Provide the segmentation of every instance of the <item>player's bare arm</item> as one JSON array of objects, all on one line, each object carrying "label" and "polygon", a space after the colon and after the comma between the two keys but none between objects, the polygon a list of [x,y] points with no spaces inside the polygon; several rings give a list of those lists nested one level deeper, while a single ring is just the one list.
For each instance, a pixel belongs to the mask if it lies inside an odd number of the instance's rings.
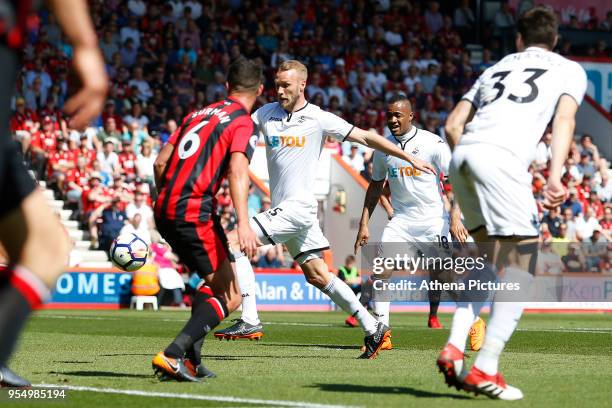
[{"label": "player's bare arm", "polygon": [[71,117],[70,126],[81,130],[90,122],[97,117],[102,110],[108,88],[108,80],[97,38],[86,2],[81,0],[48,0],[48,3],[64,33],[68,38],[73,47],[73,66],[82,84],[81,89],[65,103],[64,109]]},{"label": "player's bare arm", "polygon": [[256,254],[257,247],[261,244],[249,224],[248,207],[247,203],[248,197],[249,184],[248,167],[249,163],[248,158],[242,153],[236,152],[231,155],[227,177],[229,182],[231,199],[234,205],[237,217],[237,225],[238,241],[240,248],[249,258]]},{"label": "player's bare arm", "polygon": [[570,149],[575,127],[575,115],[579,106],[574,99],[568,95],[562,95],[559,99],[553,121],[552,138],[551,146],[552,154],[549,177],[544,192],[544,204],[546,208],[552,208],[561,204],[566,198],[567,192],[561,182],[561,172]]},{"label": "player's bare arm", "polygon": [[385,182],[385,180],[376,181],[372,180],[370,183],[366,193],[359,229],[354,246],[354,253],[356,254],[359,247],[366,245],[369,239],[369,231],[368,224],[372,214],[382,195]]},{"label": "player's bare arm", "polygon": [[392,143],[381,136],[373,132],[367,131],[358,127],[354,127],[345,140],[358,143],[363,145],[380,151],[411,163],[415,168],[426,173],[436,174],[436,171],[432,165],[421,160],[413,156],[408,154]]},{"label": "player's bare arm", "polygon": [[461,217],[461,211],[458,204],[456,200],[451,200],[450,223],[450,231],[454,238],[461,244],[465,243],[469,235],[469,233],[463,224]]},{"label": "player's bare arm", "polygon": [[156,159],[154,163],[154,173],[155,185],[159,190],[162,186],[163,182],[162,178],[168,162],[171,157],[174,150],[174,146],[170,143],[163,146]]},{"label": "player's bare arm", "polygon": [[465,125],[470,122],[474,115],[475,111],[474,105],[470,102],[466,100],[461,100],[456,106],[450,114],[447,119],[445,127],[445,132],[448,143],[450,147],[451,151],[458,145],[464,130]]},{"label": "player's bare arm", "polygon": [[388,221],[392,219],[394,215],[394,211],[390,201],[391,192],[390,191],[389,183],[387,181],[384,186],[382,195],[380,199],[380,202],[383,207],[387,213],[388,219]]}]

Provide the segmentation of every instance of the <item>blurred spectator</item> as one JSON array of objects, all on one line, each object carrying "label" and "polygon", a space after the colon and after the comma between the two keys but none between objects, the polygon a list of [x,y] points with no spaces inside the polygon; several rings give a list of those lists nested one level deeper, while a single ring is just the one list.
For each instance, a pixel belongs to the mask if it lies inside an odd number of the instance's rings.
[{"label": "blurred spectator", "polygon": [[136,171],[138,176],[144,180],[149,183],[153,183],[153,165],[157,156],[153,151],[152,146],[152,142],[148,141],[144,141],[141,146],[140,153],[137,157],[136,162]]},{"label": "blurred spectator", "polygon": [[142,219],[141,215],[137,213],[130,219],[125,223],[121,229],[119,234],[133,234],[141,238],[147,245],[151,245],[151,234],[149,229]]},{"label": "blurred spectator", "polygon": [[277,257],[277,250],[276,246],[271,246],[266,252],[264,256],[259,258],[257,262],[256,267],[261,268],[278,268],[282,267],[282,263]]},{"label": "blurred spectator", "polygon": [[564,229],[565,236],[568,240],[572,242],[577,240],[576,229],[576,224],[575,220],[576,218],[571,208],[567,207],[562,210],[562,224],[560,225],[556,236],[561,236],[560,231],[562,225],[564,226],[565,230]]},{"label": "blurred spectator", "polygon": [[152,208],[146,203],[146,195],[142,192],[137,189],[134,193],[134,201],[128,204],[126,208],[126,215],[129,220],[132,220],[138,214],[141,218],[143,226],[148,229],[154,229],[154,216]]},{"label": "blurred spectator", "polygon": [[568,272],[582,272],[586,271],[586,263],[585,258],[580,246],[577,244],[569,244],[567,250],[568,251],[566,255],[562,256],[562,260]]},{"label": "blurred spectator", "polygon": [[350,149],[350,153],[347,155],[342,157],[344,161],[352,167],[355,171],[359,173],[365,169],[365,165],[364,158],[363,154],[359,150],[358,144],[352,143]]},{"label": "blurred spectator", "polygon": [[555,237],[559,236],[559,227],[563,224],[563,220],[560,216],[560,209],[561,208],[557,207],[550,210],[543,218],[542,222],[548,224],[548,231]]},{"label": "blurred spectator", "polygon": [[459,5],[454,11],[453,15],[453,19],[454,27],[461,33],[463,37],[467,38],[471,38],[471,34],[475,28],[476,20],[474,14],[471,9],[469,4],[469,0],[461,0]]},{"label": "blurred spectator", "polygon": [[546,274],[553,274],[557,275],[563,273],[565,269],[565,266],[560,256],[553,250],[550,242],[544,241],[542,244],[542,248],[538,255],[538,267],[540,272]]},{"label": "blurred spectator", "polygon": [[98,132],[97,137],[96,145],[99,145],[98,141],[105,145],[107,142],[116,143],[118,144],[122,137],[121,133],[117,126],[117,123],[114,117],[109,116],[106,120],[102,129]]},{"label": "blurred spectator", "polygon": [[150,246],[154,264],[158,266],[158,276],[161,289],[158,295],[158,304],[163,304],[164,295],[169,290],[172,294],[173,304],[184,308],[186,306],[183,300],[183,293],[185,290],[185,284],[180,274],[177,269],[178,267],[177,263],[179,259],[172,251],[169,245],[161,237],[158,232],[153,235],[153,242]]},{"label": "blurred spectator", "polygon": [[106,140],[103,145],[103,149],[97,155],[97,160],[100,166],[100,170],[108,174],[112,175],[120,173],[119,157],[115,151],[115,144],[110,140]]},{"label": "blurred spectator", "polygon": [[424,14],[424,18],[427,29],[432,33],[437,33],[443,26],[443,17],[439,10],[439,3],[436,1],[429,2],[428,10]]},{"label": "blurred spectator", "polygon": [[344,265],[338,268],[338,278],[342,280],[352,289],[355,294],[359,293],[361,289],[361,279],[356,263],[355,257],[352,255],[348,255],[345,259]]},{"label": "blurred spectator", "polygon": [[606,256],[607,250],[608,242],[602,234],[601,228],[598,225],[594,230],[592,235],[584,246],[588,271],[594,272],[598,272],[599,265],[602,257]]},{"label": "blurred spectator", "polygon": [[584,213],[581,213],[576,219],[576,233],[581,239],[585,241],[591,238],[595,229],[599,227],[599,221],[595,217],[593,211],[590,207],[587,207]]},{"label": "blurred spectator", "polygon": [[144,79],[143,75],[143,71],[142,67],[135,67],[133,71],[133,78],[129,80],[128,85],[130,87],[135,87],[137,91],[136,97],[141,101],[146,103],[153,95],[153,94],[148,82]]},{"label": "blurred spectator", "polygon": [[561,205],[561,209],[564,210],[563,209],[567,208],[571,209],[575,217],[583,211],[582,206],[580,202],[577,197],[577,192],[576,188],[570,188],[569,195],[568,199]]},{"label": "blurred spectator", "polygon": [[99,249],[103,250],[107,252],[109,251],[112,241],[119,235],[127,220],[127,218],[124,211],[120,210],[119,205],[120,201],[120,197],[113,197],[109,208],[104,209],[102,212],[99,229]]}]

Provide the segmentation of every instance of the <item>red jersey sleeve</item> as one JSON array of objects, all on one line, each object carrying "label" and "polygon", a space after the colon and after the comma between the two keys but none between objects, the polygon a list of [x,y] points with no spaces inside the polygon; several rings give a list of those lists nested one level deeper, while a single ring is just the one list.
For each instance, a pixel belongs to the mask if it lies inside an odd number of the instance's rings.
[{"label": "red jersey sleeve", "polygon": [[250,162],[255,149],[258,137],[254,123],[248,115],[245,115],[237,120],[235,125],[231,130],[231,138],[230,153],[239,152],[244,153],[249,161]]}]

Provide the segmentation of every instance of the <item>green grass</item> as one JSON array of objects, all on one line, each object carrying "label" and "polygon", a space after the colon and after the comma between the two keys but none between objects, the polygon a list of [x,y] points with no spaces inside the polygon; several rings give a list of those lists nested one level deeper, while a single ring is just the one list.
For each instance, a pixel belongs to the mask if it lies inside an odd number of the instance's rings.
[{"label": "green grass", "polygon": [[[178,393],[363,406],[407,407],[430,404],[458,407],[472,405],[505,404],[492,401],[483,396],[476,397],[447,388],[433,364],[448,335],[448,330],[427,330],[425,314],[392,314],[394,350],[381,353],[375,361],[356,360],[362,340],[361,330],[343,327],[344,314],[338,313],[260,313],[267,333],[261,342],[221,342],[211,337],[206,340],[203,349],[205,364],[219,376],[200,384],[168,382],[161,383],[153,377],[150,362],[153,355],[164,348],[179,330],[188,316],[188,312],[82,311],[41,311],[30,320],[11,363],[12,368],[35,383],[44,383]],[[522,389],[527,398],[513,406],[611,406],[610,381],[612,374],[612,320],[609,315],[569,315],[531,314],[523,317],[518,331],[507,345],[500,367],[508,382]],[[66,407],[135,407],[258,406],[245,404],[117,395],[70,390],[68,400],[50,405]],[[7,404],[3,401],[2,406],[41,406],[39,402]],[[447,328],[450,324],[451,315],[441,315],[441,321]],[[299,323],[312,325],[291,325],[286,323]]]}]

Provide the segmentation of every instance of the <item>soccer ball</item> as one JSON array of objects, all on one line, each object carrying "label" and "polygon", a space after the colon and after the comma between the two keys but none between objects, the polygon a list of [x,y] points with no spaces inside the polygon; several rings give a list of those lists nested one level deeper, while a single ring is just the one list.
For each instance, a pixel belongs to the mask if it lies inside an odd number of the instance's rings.
[{"label": "soccer ball", "polygon": [[110,257],[113,264],[124,271],[134,271],[139,269],[146,263],[148,254],[148,245],[138,236],[132,233],[127,233],[119,236],[113,241],[110,250]]}]

